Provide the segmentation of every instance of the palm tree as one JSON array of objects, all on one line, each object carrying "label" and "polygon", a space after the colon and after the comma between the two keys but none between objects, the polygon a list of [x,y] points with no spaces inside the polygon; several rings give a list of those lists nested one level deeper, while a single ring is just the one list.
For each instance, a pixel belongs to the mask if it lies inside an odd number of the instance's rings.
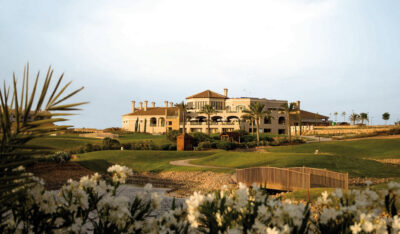
[{"label": "palm tree", "polygon": [[353,124],[354,126],[359,119],[360,121],[360,115],[359,115],[355,113],[354,113],[352,114],[351,114],[349,118],[351,122],[352,120]]},{"label": "palm tree", "polygon": [[281,105],[281,111],[283,111],[286,115],[286,127],[288,130],[289,138],[289,142],[292,142],[292,138],[291,134],[292,130],[290,128],[290,112],[296,111],[297,109],[296,103],[294,102],[290,102],[292,103],[285,103]]},{"label": "palm tree", "polygon": [[364,124],[365,119],[367,121],[369,121],[368,118],[369,120],[368,113],[363,113],[365,112],[361,113],[360,113],[359,117],[360,115],[361,124]]},{"label": "palm tree", "polygon": [[346,122],[346,112],[344,110],[342,113],[343,118],[343,122]]},{"label": "palm tree", "polygon": [[336,123],[337,121],[338,112],[334,112],[335,120]]},{"label": "palm tree", "polygon": [[259,130],[260,120],[264,118],[266,115],[270,115],[270,111],[266,110],[264,110],[265,106],[266,105],[259,103],[261,102],[250,103],[249,109],[246,109],[242,111],[252,117],[255,122],[256,126],[257,141],[257,145],[259,142]]},{"label": "palm tree", "polygon": [[210,119],[212,114],[216,113],[216,110],[210,105],[204,105],[202,108],[201,112],[199,113],[206,114],[207,116],[208,133],[210,136]]},{"label": "palm tree", "polygon": [[70,111],[79,110],[77,107],[87,102],[65,104],[65,101],[81,91],[83,87],[65,95],[65,92],[71,82],[62,85],[63,74],[57,79],[55,84],[51,83],[53,75],[53,69],[49,68],[41,89],[38,87],[39,77],[38,73],[32,87],[29,87],[29,63],[24,71],[23,75],[22,84],[17,84],[17,80],[14,73],[10,96],[10,88],[5,85],[0,92],[0,154],[0,213],[5,214],[15,202],[21,192],[33,184],[31,176],[26,174],[24,170],[15,170],[20,166],[24,166],[28,164],[42,159],[52,153],[48,148],[39,146],[34,146],[27,143],[36,138],[66,130],[70,126],[62,125],[55,125],[55,123],[68,120],[62,116],[68,116]]},{"label": "palm tree", "polygon": [[186,116],[188,108],[187,103],[186,105],[183,101],[180,103],[176,103],[175,106],[179,109],[182,114],[183,120],[183,134],[187,133],[186,132],[186,127],[185,129],[186,121]]},{"label": "palm tree", "polygon": [[387,122],[390,118],[390,114],[387,112],[386,112],[382,115],[382,119],[385,120],[385,124],[387,124]]},{"label": "palm tree", "polygon": [[254,133],[254,120],[253,116],[252,116],[248,114],[245,114],[241,116],[242,120],[245,121],[249,121],[251,125],[251,132],[253,136]]}]

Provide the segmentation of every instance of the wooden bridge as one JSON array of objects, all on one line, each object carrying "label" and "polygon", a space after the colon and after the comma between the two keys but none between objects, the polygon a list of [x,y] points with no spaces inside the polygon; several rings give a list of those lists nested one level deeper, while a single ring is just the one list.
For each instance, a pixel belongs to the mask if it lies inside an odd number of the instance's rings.
[{"label": "wooden bridge", "polygon": [[306,189],[320,187],[326,187],[348,189],[348,173],[341,173],[323,169],[303,167],[282,168],[270,167],[259,167],[255,168],[236,169],[237,182],[246,183],[249,187],[254,183],[270,189],[289,191],[294,191],[302,189]]}]

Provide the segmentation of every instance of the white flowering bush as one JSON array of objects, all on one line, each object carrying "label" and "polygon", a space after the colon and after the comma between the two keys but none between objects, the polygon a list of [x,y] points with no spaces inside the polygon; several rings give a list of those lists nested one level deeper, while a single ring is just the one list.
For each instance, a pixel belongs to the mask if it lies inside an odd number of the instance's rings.
[{"label": "white flowering bush", "polygon": [[158,193],[152,193],[152,185],[146,185],[144,191],[131,198],[117,194],[117,190],[133,172],[125,166],[114,165],[108,169],[110,176],[103,178],[98,174],[83,177],[78,181],[71,180],[58,191],[48,191],[44,189],[43,183],[39,181],[18,198],[18,203],[10,210],[2,214],[0,228],[1,233],[83,233],[89,232],[100,233],[400,233],[400,218],[398,210],[399,202],[400,184],[391,182],[388,190],[373,191],[368,187],[364,190],[352,190],[345,192],[339,189],[331,193],[325,192],[313,203],[306,203],[269,196],[261,189],[254,185],[251,189],[242,184],[235,190],[228,190],[225,186],[218,191],[206,194],[195,193],[185,200],[184,204],[177,206],[174,199],[171,206],[168,210],[160,210],[160,204],[163,198]]}]

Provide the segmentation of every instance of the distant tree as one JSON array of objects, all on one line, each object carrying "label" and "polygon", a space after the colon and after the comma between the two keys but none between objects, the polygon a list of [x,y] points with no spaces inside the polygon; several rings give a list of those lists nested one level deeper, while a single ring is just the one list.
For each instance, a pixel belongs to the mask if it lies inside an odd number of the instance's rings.
[{"label": "distant tree", "polygon": [[138,132],[139,128],[138,130],[139,124],[139,120],[138,117],[135,123],[135,132]]},{"label": "distant tree", "polygon": [[335,122],[337,122],[338,112],[334,112],[335,120]]},{"label": "distant tree", "polygon": [[183,101],[180,103],[176,103],[175,105],[180,111],[181,114],[182,112],[183,122],[183,133],[186,133],[186,127],[185,129],[186,123],[186,117],[188,108],[187,103],[186,105]]},{"label": "distant tree", "polygon": [[360,120],[360,115],[356,114],[357,113],[352,113],[349,118],[350,120],[353,124],[353,125],[357,124],[355,123]]},{"label": "distant tree", "polygon": [[264,118],[265,116],[270,115],[270,111],[268,110],[264,110],[265,106],[266,105],[259,103],[261,102],[256,102],[250,104],[248,109],[243,110],[243,112],[251,116],[255,122],[256,126],[257,141],[257,145],[259,143],[260,139],[259,132],[260,120]]},{"label": "distant tree", "polygon": [[387,122],[390,118],[390,114],[387,112],[386,112],[382,115],[382,119],[385,120],[385,124],[387,124]]},{"label": "distant tree", "polygon": [[364,121],[369,121],[368,113],[363,113],[365,112],[361,113],[360,113],[359,117],[360,115],[361,124],[364,124]]},{"label": "distant tree", "polygon": [[344,111],[342,112],[343,122],[346,122],[346,112]]},{"label": "distant tree", "polygon": [[208,115],[207,116],[207,127],[208,133],[210,136],[210,127],[211,115],[217,112],[216,111],[211,105],[204,105],[202,108],[202,109],[200,113]]},{"label": "distant tree", "polygon": [[297,109],[297,104],[294,102],[290,102],[292,103],[285,103],[281,105],[281,111],[283,111],[286,115],[286,124],[288,131],[289,138],[289,142],[291,142],[291,134],[290,117],[290,112],[296,111]]},{"label": "distant tree", "polygon": [[242,120],[245,121],[249,121],[251,125],[251,132],[253,136],[254,133],[254,120],[253,116],[252,116],[248,114],[244,114],[243,116],[242,114]]}]

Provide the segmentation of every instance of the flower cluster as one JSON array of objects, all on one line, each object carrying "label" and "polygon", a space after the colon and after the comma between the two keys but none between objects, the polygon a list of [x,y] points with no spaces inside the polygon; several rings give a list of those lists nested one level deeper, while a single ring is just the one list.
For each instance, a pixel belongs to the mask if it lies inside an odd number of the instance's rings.
[{"label": "flower cluster", "polygon": [[364,190],[343,191],[339,189],[331,193],[325,192],[313,203],[299,202],[266,195],[265,190],[254,185],[250,188],[242,184],[235,190],[228,190],[225,186],[218,191],[206,194],[196,192],[181,205],[177,206],[174,199],[171,208],[163,212],[159,210],[163,197],[156,193],[152,193],[152,186],[149,184],[144,187],[144,192],[138,194],[130,199],[116,193],[118,186],[123,183],[132,172],[126,167],[115,165],[109,168],[111,180],[104,179],[98,174],[82,177],[79,182],[71,180],[58,191],[46,191],[40,182],[31,187],[10,212],[4,214],[0,224],[0,231],[5,232],[26,232],[43,233],[62,232],[79,233],[83,232],[110,233],[269,233],[400,233],[400,217],[398,212],[400,188],[400,184],[393,182],[389,183],[389,190],[374,191],[368,187]]},{"label": "flower cluster", "polygon": [[112,181],[115,183],[119,183],[123,184],[127,181],[126,180],[127,177],[132,175],[132,170],[126,166],[114,165],[107,169],[107,172],[111,173],[112,177]]}]

